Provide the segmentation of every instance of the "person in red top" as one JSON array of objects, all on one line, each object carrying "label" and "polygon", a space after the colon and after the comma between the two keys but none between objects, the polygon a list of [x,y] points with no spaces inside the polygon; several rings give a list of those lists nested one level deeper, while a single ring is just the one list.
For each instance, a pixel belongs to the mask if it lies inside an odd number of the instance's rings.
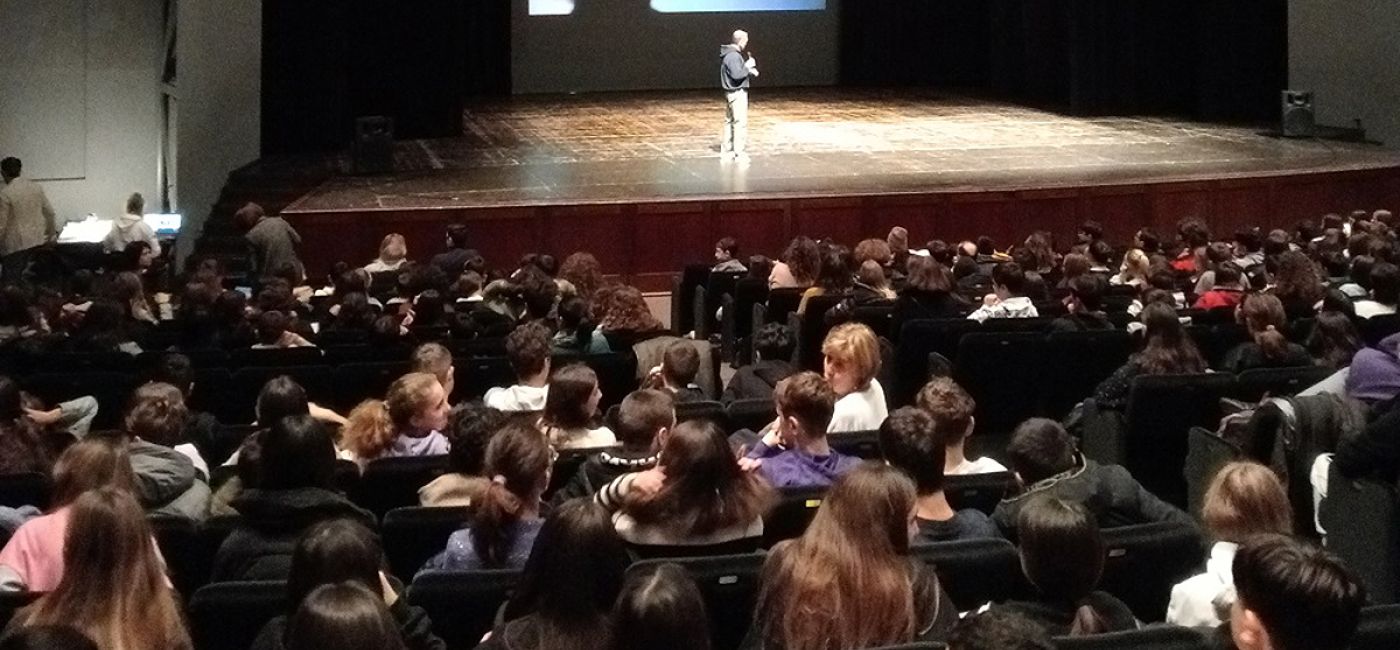
[{"label": "person in red top", "polygon": [[1243,301],[1244,291],[1241,281],[1242,273],[1239,267],[1232,262],[1223,262],[1216,267],[1215,274],[1215,284],[1213,288],[1201,295],[1193,306],[1197,309],[1211,309],[1225,307],[1233,307],[1238,305]]},{"label": "person in red top", "polygon": [[1202,254],[1202,250],[1210,243],[1210,231],[1204,222],[1196,218],[1189,218],[1182,221],[1178,227],[1178,233],[1183,249],[1171,264],[1173,269],[1181,272],[1194,274],[1198,271],[1197,266],[1197,258]]}]

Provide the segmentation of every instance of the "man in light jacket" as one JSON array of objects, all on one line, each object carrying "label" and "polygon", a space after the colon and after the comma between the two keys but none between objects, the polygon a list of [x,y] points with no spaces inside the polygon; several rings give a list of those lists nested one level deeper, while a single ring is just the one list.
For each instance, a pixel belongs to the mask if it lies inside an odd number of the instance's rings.
[{"label": "man in light jacket", "polygon": [[18,280],[28,266],[33,249],[57,239],[56,214],[41,186],[27,178],[21,178],[22,163],[18,158],[9,157],[0,162],[0,177],[5,185],[0,191],[0,257],[0,262],[5,280]]},{"label": "man in light jacket", "polygon": [[721,46],[720,79],[726,98],[726,116],[721,147],[721,158],[747,159],[746,151],[748,101],[747,92],[751,78],[759,75],[753,55],[745,56],[744,51],[748,42],[748,35],[743,29],[733,32],[732,43]]}]

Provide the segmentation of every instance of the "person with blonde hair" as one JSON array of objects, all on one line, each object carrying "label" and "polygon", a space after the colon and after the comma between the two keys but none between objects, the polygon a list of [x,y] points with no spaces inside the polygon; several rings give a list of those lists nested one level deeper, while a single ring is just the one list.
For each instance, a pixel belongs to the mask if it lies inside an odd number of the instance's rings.
[{"label": "person with blonde hair", "polygon": [[1109,283],[1113,285],[1125,285],[1139,287],[1147,283],[1150,270],[1150,261],[1146,253],[1139,249],[1131,249],[1125,254],[1118,273],[1109,278]]},{"label": "person with blonde hair", "polygon": [[895,468],[866,461],[836,481],[803,536],[782,542],[772,548],[763,567],[752,636],[758,641],[745,645],[766,650],[819,650],[874,647],[943,640],[958,620],[957,608],[943,590],[933,569],[909,556],[916,509],[915,488],[912,481]]},{"label": "person with blonde hair", "polygon": [[436,377],[450,400],[452,394],[455,388],[455,368],[451,352],[440,343],[430,342],[419,345],[411,354],[412,372],[432,374]]},{"label": "person with blonde hair", "polygon": [[391,233],[383,238],[379,247],[379,254],[377,259],[366,265],[363,269],[370,273],[375,273],[400,270],[407,262],[408,252],[405,237],[398,233]]},{"label": "person with blonde hair", "polygon": [[16,614],[10,626],[15,629],[45,625],[71,625],[95,641],[101,650],[187,650],[193,647],[176,596],[168,580],[144,511],[128,490],[105,488],[84,493],[73,503],[63,551],[64,573],[56,588]]},{"label": "person with blonde hair", "polygon": [[826,337],[821,347],[824,358],[824,376],[838,398],[827,431],[833,433],[874,430],[878,428],[888,414],[888,409],[883,388],[876,377],[881,367],[880,345],[873,331],[866,325],[859,323],[846,323],[833,328]]},{"label": "person with blonde hair", "polygon": [[152,257],[160,257],[161,247],[152,228],[144,222],[144,213],[145,201],[140,193],[133,193],[127,200],[124,214],[114,219],[110,230],[102,242],[104,251],[109,253],[125,251],[128,244],[138,241],[146,242],[150,247]]},{"label": "person with blonde hair", "polygon": [[353,456],[357,463],[364,464],[379,458],[392,457],[446,455],[450,445],[441,432],[447,426],[447,416],[450,410],[445,389],[435,375],[419,372],[405,374],[391,384],[384,400],[366,400],[350,412],[342,434],[341,446]]},{"label": "person with blonde hair", "polygon": [[1207,490],[1201,512],[1206,531],[1213,542],[1204,572],[1173,586],[1166,617],[1168,623],[1187,627],[1214,628],[1227,619],[1234,585],[1232,567],[1238,546],[1253,536],[1270,533],[1288,535],[1293,533],[1292,511],[1286,490],[1272,470],[1256,462],[1232,462],[1218,470]]}]

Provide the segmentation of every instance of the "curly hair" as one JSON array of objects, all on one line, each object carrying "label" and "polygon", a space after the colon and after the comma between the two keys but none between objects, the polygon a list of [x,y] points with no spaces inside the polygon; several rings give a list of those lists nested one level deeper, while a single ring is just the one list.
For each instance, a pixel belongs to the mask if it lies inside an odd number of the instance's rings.
[{"label": "curly hair", "polygon": [[664,329],[660,321],[653,316],[639,289],[631,286],[620,286],[611,295],[600,323],[600,330],[616,332],[650,332]]}]

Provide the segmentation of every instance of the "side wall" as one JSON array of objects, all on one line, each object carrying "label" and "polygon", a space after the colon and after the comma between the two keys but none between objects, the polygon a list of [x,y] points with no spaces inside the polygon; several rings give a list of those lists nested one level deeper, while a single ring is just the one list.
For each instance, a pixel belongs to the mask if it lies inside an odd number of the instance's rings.
[{"label": "side wall", "polygon": [[1289,0],[1289,87],[1314,91],[1318,123],[1332,126],[1351,126],[1359,118],[1370,139],[1383,141],[1390,146],[1400,146],[1400,65],[1396,64],[1397,36],[1400,32],[1400,4],[1389,0],[1354,0],[1347,2],[1328,0]]}]

